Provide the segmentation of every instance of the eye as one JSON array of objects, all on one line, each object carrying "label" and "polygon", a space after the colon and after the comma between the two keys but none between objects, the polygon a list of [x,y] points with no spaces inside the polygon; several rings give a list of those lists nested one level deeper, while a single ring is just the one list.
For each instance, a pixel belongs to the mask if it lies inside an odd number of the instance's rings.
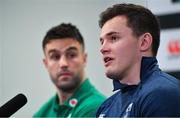
[{"label": "eye", "polygon": [[78,53],[77,55],[77,52],[73,52],[75,51],[71,52],[68,52],[67,54],[67,58],[70,59],[77,57]]},{"label": "eye", "polygon": [[104,41],[101,37],[100,40],[101,45],[102,45]]},{"label": "eye", "polygon": [[116,36],[111,36],[110,40],[113,42],[118,40],[120,38]]},{"label": "eye", "polygon": [[60,59],[60,55],[55,53],[53,54],[51,54],[50,57],[51,60],[55,60],[56,61]]}]

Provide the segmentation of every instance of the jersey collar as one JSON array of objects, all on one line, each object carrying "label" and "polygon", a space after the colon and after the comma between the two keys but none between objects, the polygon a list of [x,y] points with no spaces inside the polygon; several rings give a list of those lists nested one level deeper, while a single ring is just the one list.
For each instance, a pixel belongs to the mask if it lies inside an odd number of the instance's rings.
[{"label": "jersey collar", "polygon": [[[141,83],[145,82],[152,70],[157,69],[157,61],[156,57],[143,57],[142,60],[141,64],[141,68],[140,75],[141,80],[140,84]],[[129,85],[120,83],[119,80],[115,80],[114,78],[113,83],[114,88],[113,91],[115,91],[121,89],[121,91],[127,91],[127,90],[136,88],[138,85]]]},{"label": "jersey collar", "polygon": [[88,94],[88,91],[92,91],[88,89],[90,88],[93,89],[94,88],[91,84],[89,80],[90,79],[85,79],[84,81],[80,86],[68,100],[66,100],[66,101],[63,105],[59,105],[58,100],[58,95],[56,94],[54,102],[55,109],[59,108],[57,107],[65,106],[71,108],[75,107],[81,99],[82,93],[84,95]]}]

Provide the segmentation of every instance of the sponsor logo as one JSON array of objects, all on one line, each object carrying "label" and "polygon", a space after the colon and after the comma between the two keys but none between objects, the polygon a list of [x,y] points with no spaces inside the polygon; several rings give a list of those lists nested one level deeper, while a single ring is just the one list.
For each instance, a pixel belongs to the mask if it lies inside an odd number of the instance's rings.
[{"label": "sponsor logo", "polygon": [[180,55],[180,39],[178,40],[173,40],[169,41],[168,46],[168,52],[171,56],[176,55]]}]

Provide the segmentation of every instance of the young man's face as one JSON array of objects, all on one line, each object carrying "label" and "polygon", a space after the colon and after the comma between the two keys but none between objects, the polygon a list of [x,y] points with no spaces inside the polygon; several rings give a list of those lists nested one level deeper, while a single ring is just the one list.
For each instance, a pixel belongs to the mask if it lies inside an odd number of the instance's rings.
[{"label": "young man's face", "polygon": [[45,59],[43,60],[46,67],[54,84],[56,85],[56,87],[63,91],[67,91],[65,92],[71,91],[78,87],[82,81],[84,77],[84,68],[86,64],[86,60],[87,56],[83,51],[82,47],[78,41],[74,40],[71,38],[67,38],[65,39],[55,40],[51,40],[45,47]]},{"label": "young man's face", "polygon": [[138,64],[140,60],[139,43],[137,38],[133,33],[132,29],[127,26],[127,20],[125,16],[117,16],[107,21],[103,26],[101,30],[100,39],[101,45],[102,43],[101,48],[100,50],[103,56],[104,64],[106,71],[106,76],[112,79],[116,79],[121,80],[130,74],[133,70],[136,64]]}]

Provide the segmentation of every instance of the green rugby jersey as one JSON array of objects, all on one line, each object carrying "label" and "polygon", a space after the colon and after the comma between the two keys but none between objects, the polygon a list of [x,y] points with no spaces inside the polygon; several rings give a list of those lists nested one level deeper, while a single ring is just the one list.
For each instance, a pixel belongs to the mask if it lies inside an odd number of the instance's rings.
[{"label": "green rugby jersey", "polygon": [[56,95],[51,98],[48,102],[43,105],[40,109],[34,116],[35,117],[92,117],[94,116],[97,109],[100,105],[105,99],[105,96],[100,93],[90,82],[87,78],[76,91],[63,105],[59,105],[58,100],[58,96]]}]

